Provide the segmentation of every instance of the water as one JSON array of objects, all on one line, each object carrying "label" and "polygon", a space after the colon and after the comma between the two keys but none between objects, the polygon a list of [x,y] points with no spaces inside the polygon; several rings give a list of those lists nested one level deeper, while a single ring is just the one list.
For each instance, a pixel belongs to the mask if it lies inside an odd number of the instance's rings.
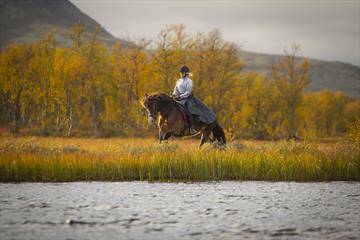
[{"label": "water", "polygon": [[0,184],[0,239],[165,239],[316,239],[360,239],[360,183],[333,182],[329,183],[304,183],[282,182],[278,183],[262,182],[225,182],[188,184],[184,183],[110,182],[99,182],[85,183],[74,183],[50,184],[44,183]]}]

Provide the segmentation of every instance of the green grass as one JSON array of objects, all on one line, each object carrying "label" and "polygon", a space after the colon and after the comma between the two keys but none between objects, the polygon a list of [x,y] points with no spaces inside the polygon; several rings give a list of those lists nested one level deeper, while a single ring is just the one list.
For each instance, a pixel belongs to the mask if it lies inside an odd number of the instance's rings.
[{"label": "green grass", "polygon": [[155,139],[111,139],[22,137],[18,138],[10,137],[0,137],[0,182],[57,182],[80,181],[123,181],[136,180],[159,181],[191,181],[246,180],[287,181],[330,181],[334,180],[349,181],[360,181],[360,152],[349,145],[343,144],[325,144],[289,141],[273,142],[263,142],[247,141],[242,144],[235,142],[230,144],[226,150],[222,150],[208,144],[202,150],[197,150],[198,141],[175,141],[159,145]]}]

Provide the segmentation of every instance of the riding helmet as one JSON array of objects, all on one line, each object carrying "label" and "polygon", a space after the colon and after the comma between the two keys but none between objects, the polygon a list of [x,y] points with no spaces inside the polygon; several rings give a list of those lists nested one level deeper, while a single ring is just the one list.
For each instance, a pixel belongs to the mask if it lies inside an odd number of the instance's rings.
[{"label": "riding helmet", "polygon": [[190,71],[190,69],[186,66],[182,66],[180,69],[180,73],[189,73]]}]

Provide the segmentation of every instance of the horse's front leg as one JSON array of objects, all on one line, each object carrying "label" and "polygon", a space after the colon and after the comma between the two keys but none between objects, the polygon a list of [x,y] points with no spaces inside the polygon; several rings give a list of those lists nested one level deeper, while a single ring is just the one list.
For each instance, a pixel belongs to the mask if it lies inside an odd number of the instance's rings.
[{"label": "horse's front leg", "polygon": [[164,137],[163,140],[165,140],[165,141],[169,139],[171,137],[172,133],[168,132],[167,132]]},{"label": "horse's front leg", "polygon": [[164,140],[166,133],[164,132],[160,129],[159,130],[159,141],[161,145],[162,140]]},{"label": "horse's front leg", "polygon": [[164,140],[168,140],[171,136],[172,134],[169,132],[165,132],[161,130],[159,130],[159,139],[160,143]]},{"label": "horse's front leg", "polygon": [[159,131],[159,138],[160,144],[163,140],[164,141],[168,140],[171,136],[172,134],[169,132],[164,132],[160,130]]}]

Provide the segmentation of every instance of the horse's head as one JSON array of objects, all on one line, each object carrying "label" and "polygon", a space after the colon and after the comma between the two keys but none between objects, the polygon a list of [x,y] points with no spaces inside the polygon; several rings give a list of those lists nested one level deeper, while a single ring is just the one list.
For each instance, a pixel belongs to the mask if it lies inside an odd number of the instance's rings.
[{"label": "horse's head", "polygon": [[168,95],[161,93],[151,93],[149,94],[145,94],[145,95],[141,100],[141,106],[146,110],[148,114],[148,118],[150,123],[154,123],[160,110],[161,110],[160,107],[163,101],[164,97],[164,95],[166,96]]}]

